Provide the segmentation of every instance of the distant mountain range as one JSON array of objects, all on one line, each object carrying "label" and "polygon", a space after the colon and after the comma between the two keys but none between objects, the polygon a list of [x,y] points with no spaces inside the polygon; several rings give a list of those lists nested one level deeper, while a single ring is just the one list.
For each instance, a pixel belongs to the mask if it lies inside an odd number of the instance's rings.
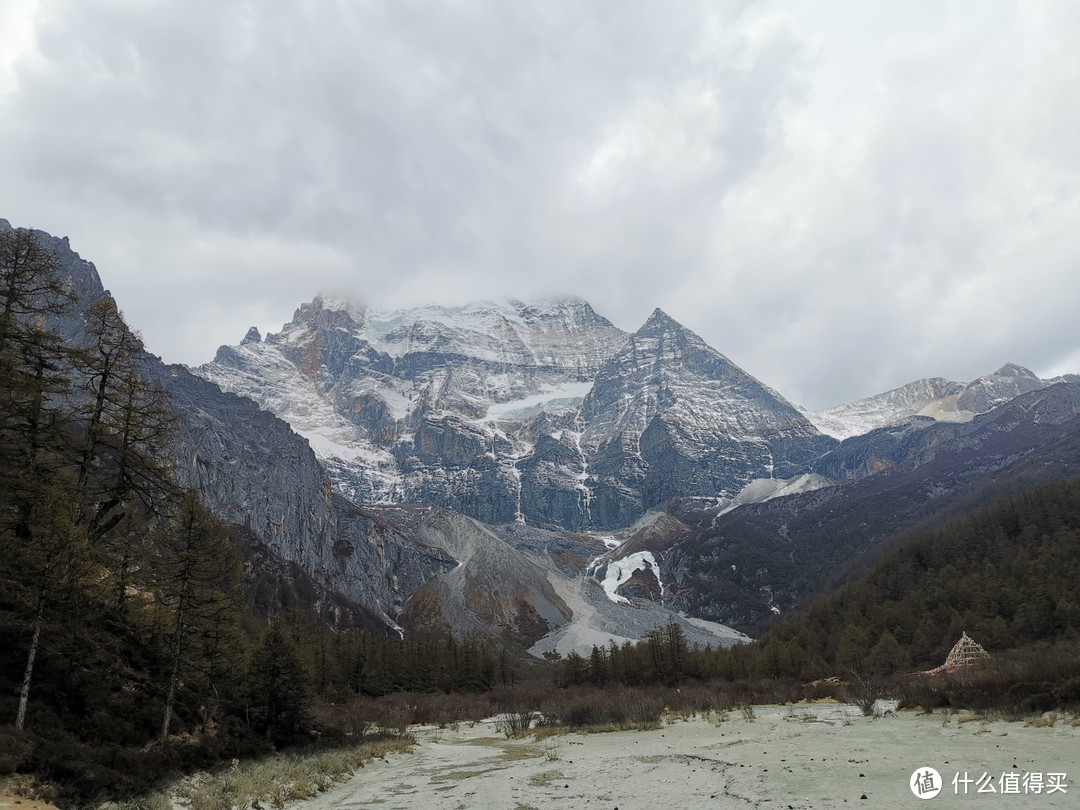
[{"label": "distant mountain range", "polygon": [[678,574],[673,605],[747,630],[773,614],[787,613],[834,586],[866,570],[879,553],[914,529],[932,530],[943,521],[979,508],[995,498],[1025,491],[1049,481],[1080,478],[1080,384],[1066,381],[1025,393],[965,423],[939,422],[916,416],[899,426],[885,427],[848,440],[813,464],[815,473],[834,482],[828,487],[728,510],[688,501],[672,504],[672,514],[690,530],[670,538],[664,560]]},{"label": "distant mountain range", "polygon": [[995,372],[967,383],[949,381],[939,377],[920,379],[890,391],[843,405],[807,414],[811,422],[822,432],[842,440],[867,433],[875,429],[899,424],[911,416],[925,416],[938,421],[965,422],[1022,394],[1043,388],[1058,382],[1080,382],[1080,375],[1073,374],[1047,380],[1042,379],[1024,367],[1009,363]]}]

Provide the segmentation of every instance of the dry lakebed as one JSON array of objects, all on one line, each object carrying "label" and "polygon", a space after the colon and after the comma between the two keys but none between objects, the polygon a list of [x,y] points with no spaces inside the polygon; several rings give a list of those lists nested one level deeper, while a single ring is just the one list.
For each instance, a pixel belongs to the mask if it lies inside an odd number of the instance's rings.
[{"label": "dry lakebed", "polygon": [[[506,739],[490,721],[451,729],[417,728],[414,753],[395,755],[362,768],[352,779],[311,800],[295,803],[297,810],[453,808],[603,808],[665,810],[688,808],[757,808],[915,807],[934,786],[940,791],[928,806],[1080,807],[1080,749],[1080,728],[1063,719],[1037,727],[1020,722],[983,721],[968,713],[890,712],[881,717],[864,717],[853,707],[835,704],[812,704],[790,707],[756,707],[750,720],[736,709],[719,722],[716,717],[666,721],[660,729]],[[927,768],[937,771],[939,779],[926,779]],[[921,781],[911,786],[917,771]]]}]

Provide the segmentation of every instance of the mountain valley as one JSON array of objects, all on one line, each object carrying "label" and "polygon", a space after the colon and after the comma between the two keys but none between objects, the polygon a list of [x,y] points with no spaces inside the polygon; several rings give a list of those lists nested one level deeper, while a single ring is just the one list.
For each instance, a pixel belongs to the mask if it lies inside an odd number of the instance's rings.
[{"label": "mountain valley", "polygon": [[[479,633],[541,657],[641,639],[655,626],[673,619],[696,644],[729,645],[813,597],[892,537],[954,508],[1021,487],[1073,475],[1080,385],[1074,375],[1047,381],[1012,363],[967,385],[931,378],[839,408],[808,414],[741,369],[659,309],[633,334],[621,331],[579,298],[381,311],[322,295],[301,306],[280,332],[262,337],[254,327],[237,346],[223,346],[213,361],[192,371],[143,354],[143,376],[166,392],[179,423],[172,442],[173,472],[262,555],[264,610],[274,612],[297,600],[290,575],[322,618],[400,636]],[[82,311],[107,294],[94,268],[60,239],[39,235],[57,254]],[[55,327],[73,343],[81,342],[82,319],[60,319]]]}]

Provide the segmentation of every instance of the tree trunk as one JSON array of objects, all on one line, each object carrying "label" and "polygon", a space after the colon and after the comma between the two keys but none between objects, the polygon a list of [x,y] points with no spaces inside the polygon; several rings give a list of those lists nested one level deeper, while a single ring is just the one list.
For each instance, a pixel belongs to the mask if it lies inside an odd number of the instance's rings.
[{"label": "tree trunk", "polygon": [[176,634],[174,639],[171,670],[166,696],[166,701],[163,718],[160,743],[164,744],[167,740],[179,671],[182,646],[183,620],[183,606],[181,605],[176,624]]},{"label": "tree trunk", "polygon": [[34,664],[42,630],[44,614],[44,599],[39,599],[37,614],[35,619],[33,636],[22,683],[15,727],[19,730],[23,730],[25,723],[25,717]]}]

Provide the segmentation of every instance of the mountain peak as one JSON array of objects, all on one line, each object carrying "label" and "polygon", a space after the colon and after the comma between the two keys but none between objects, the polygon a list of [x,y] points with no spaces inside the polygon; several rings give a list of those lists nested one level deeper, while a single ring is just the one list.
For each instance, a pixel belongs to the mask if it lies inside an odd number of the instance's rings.
[{"label": "mountain peak", "polygon": [[648,318],[635,334],[641,336],[651,336],[666,334],[679,334],[693,337],[700,341],[699,337],[689,329],[659,308],[655,308]]},{"label": "mountain peak", "polygon": [[991,376],[1000,377],[1023,377],[1035,380],[1040,378],[1030,370],[1022,366],[1012,363],[1006,363]]},{"label": "mountain peak", "polygon": [[319,292],[310,302],[302,303],[295,312],[291,324],[286,325],[286,332],[289,327],[312,326],[319,328],[332,327],[359,328],[366,320],[367,308],[362,302]]}]

